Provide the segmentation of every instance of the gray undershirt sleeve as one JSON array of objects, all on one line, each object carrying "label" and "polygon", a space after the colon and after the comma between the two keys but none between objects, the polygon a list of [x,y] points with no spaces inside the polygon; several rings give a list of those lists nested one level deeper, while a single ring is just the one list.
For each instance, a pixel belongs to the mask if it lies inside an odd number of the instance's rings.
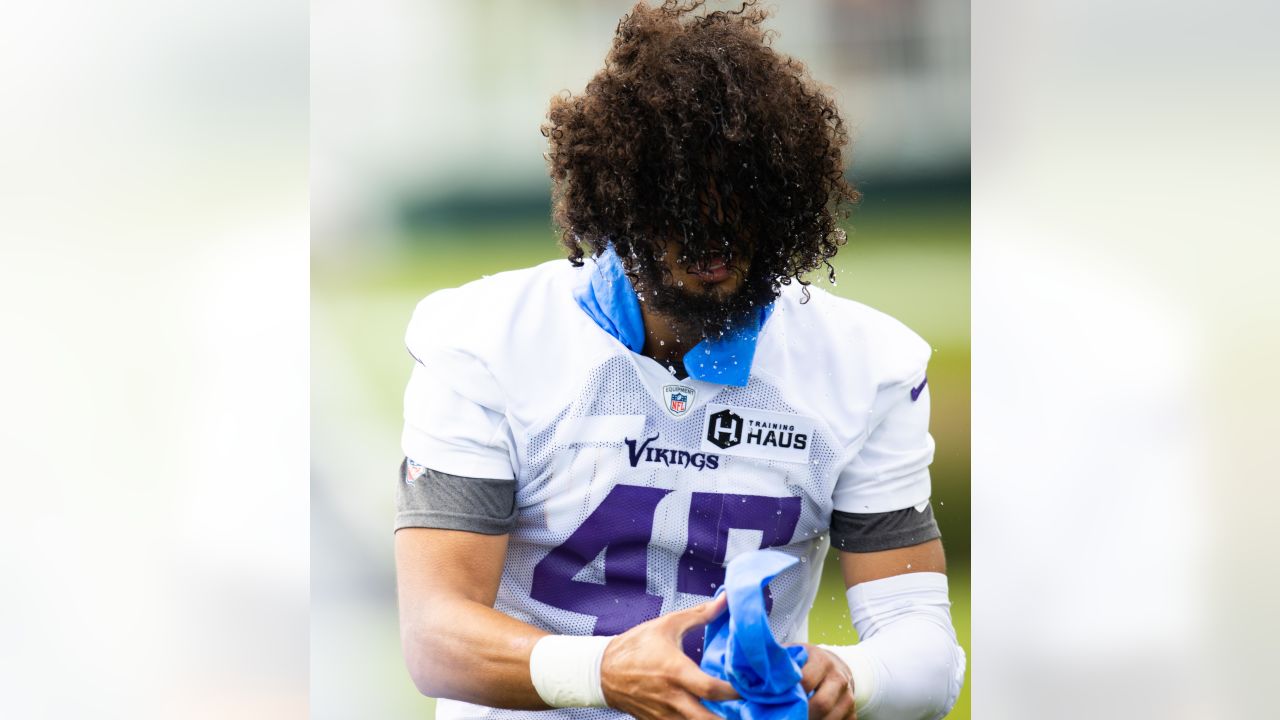
[{"label": "gray undershirt sleeve", "polygon": [[933,515],[931,505],[927,505],[922,512],[912,508],[880,513],[849,513],[836,510],[832,514],[830,533],[832,546],[847,552],[875,552],[917,545],[940,537],[940,532]]},{"label": "gray undershirt sleeve", "polygon": [[407,460],[401,463],[398,485],[395,529],[414,527],[459,530],[492,535],[507,534],[514,527],[517,515],[515,499],[516,479],[487,479],[455,476],[428,469],[412,482],[408,481],[406,470]]}]

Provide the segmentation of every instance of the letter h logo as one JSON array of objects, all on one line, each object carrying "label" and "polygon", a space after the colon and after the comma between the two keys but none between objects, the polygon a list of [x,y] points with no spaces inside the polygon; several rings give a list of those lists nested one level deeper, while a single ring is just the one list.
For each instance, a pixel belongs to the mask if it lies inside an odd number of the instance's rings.
[{"label": "letter h logo", "polygon": [[722,449],[733,447],[741,442],[744,422],[743,418],[730,410],[726,408],[708,416],[708,422],[706,439],[713,444]]}]

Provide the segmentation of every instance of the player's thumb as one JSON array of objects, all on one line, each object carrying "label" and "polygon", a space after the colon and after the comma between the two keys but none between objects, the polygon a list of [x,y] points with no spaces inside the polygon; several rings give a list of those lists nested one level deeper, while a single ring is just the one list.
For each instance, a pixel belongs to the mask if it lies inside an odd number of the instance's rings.
[{"label": "player's thumb", "polygon": [[698,605],[678,612],[673,615],[673,626],[681,634],[693,628],[705,625],[721,614],[727,608],[727,595],[723,594],[711,600]]}]

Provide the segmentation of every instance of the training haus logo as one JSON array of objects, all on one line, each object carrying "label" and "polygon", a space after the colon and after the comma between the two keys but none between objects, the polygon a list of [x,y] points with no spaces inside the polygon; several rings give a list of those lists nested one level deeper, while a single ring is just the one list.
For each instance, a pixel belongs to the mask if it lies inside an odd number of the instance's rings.
[{"label": "training haus logo", "polygon": [[704,469],[714,470],[718,469],[720,459],[717,455],[703,452],[693,452],[652,446],[653,441],[658,440],[658,433],[640,443],[636,439],[626,438],[625,442],[628,448],[629,463],[633,467],[637,467],[640,461],[682,467],[693,467],[700,471]]},{"label": "training haus logo", "polygon": [[692,405],[696,392],[694,388],[682,385],[664,385],[663,392],[666,408],[672,416],[679,417],[686,415]]},{"label": "training haus logo", "polygon": [[709,405],[702,450],[718,449],[726,454],[739,455],[791,462],[806,462],[814,424],[803,416],[715,405]]}]

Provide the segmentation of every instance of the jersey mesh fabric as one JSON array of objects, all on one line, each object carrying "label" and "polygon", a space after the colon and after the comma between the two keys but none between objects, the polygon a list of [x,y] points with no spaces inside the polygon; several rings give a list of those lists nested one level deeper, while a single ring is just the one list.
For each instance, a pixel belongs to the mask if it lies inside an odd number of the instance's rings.
[{"label": "jersey mesh fabric", "polygon": [[[510,538],[506,562],[495,607],[510,616],[556,634],[589,635],[597,631],[597,617],[556,607],[530,597],[535,567],[584,523],[618,484],[667,490],[653,512],[652,532],[645,550],[648,594],[661,597],[661,615],[693,606],[711,598],[718,584],[710,583],[699,593],[678,590],[678,578],[688,545],[693,493],[739,495],[767,508],[770,498],[778,498],[777,523],[796,518],[794,532],[776,549],[802,561],[777,577],[770,586],[773,602],[768,624],[782,643],[804,641],[807,614],[813,602],[828,543],[827,536],[839,452],[820,428],[812,439],[808,464],[754,459],[720,454],[717,468],[640,461],[633,464],[626,439],[689,453],[700,452],[708,402],[782,413],[796,413],[776,387],[755,375],[746,387],[724,387],[679,418],[670,417],[646,384],[636,364],[647,358],[618,354],[590,371],[576,398],[566,398],[566,405],[546,427],[534,430],[519,447],[518,491],[519,518]],[[450,701],[438,703],[439,718],[577,718],[585,720],[626,717],[610,709],[561,709],[550,713],[494,709]],[[767,530],[753,530],[740,534],[730,529],[726,548],[698,548],[704,556],[719,553],[726,563],[734,553],[757,548]],[[633,418],[638,436],[605,438],[573,428],[591,428],[620,416]],[[574,581],[604,584],[607,548],[572,577]],[[783,499],[794,506],[798,497],[799,514],[783,513]],[[635,507],[634,516],[647,515],[651,506]],[[701,635],[695,630],[695,643],[701,647]]]}]

